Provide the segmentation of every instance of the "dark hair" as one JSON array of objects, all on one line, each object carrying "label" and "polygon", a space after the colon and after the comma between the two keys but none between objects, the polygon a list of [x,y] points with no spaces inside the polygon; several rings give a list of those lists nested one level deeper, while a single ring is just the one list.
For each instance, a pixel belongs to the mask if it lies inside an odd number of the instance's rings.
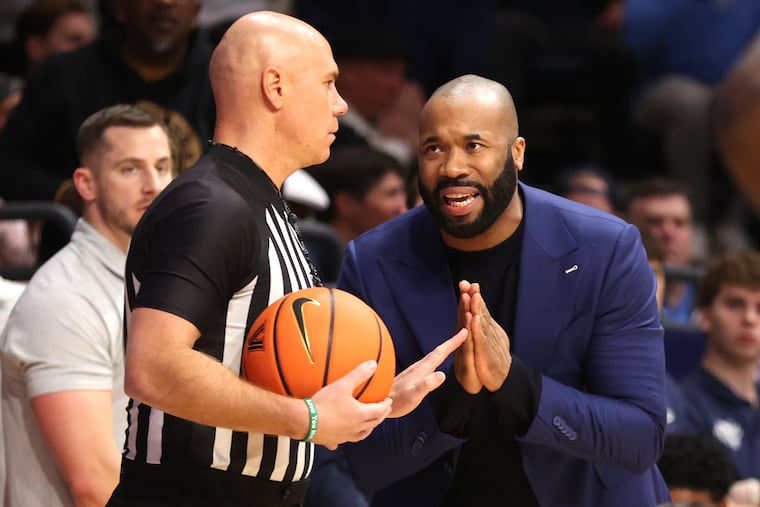
[{"label": "dark hair", "polygon": [[720,502],[728,493],[730,486],[737,478],[735,469],[723,446],[709,434],[679,433],[674,433],[666,436],[663,452],[657,464],[668,487],[673,488],[682,488],[708,492],[714,502]]},{"label": "dark hair", "polygon": [[331,203],[326,210],[317,215],[317,219],[328,222],[334,218],[335,210],[332,201],[337,193],[344,192],[361,201],[383,176],[390,172],[394,172],[400,175],[402,179],[406,179],[406,172],[396,159],[371,147],[363,145],[352,145],[334,149],[329,159],[322,164],[307,168],[307,170],[324,189],[330,198]]},{"label": "dark hair", "polygon": [[81,125],[77,133],[76,144],[80,161],[87,155],[100,149],[106,144],[102,134],[110,127],[119,126],[143,128],[147,128],[159,125],[168,134],[167,128],[161,120],[151,113],[134,105],[120,104],[101,109],[89,116]]},{"label": "dark hair", "polygon": [[[561,170],[554,181],[554,186],[558,194],[564,196],[571,192],[580,190],[571,184],[574,177],[587,174],[593,175],[602,180],[606,183],[607,187],[606,195],[615,209],[620,209],[622,202],[620,190],[616,180],[613,176],[600,166],[594,163],[586,163],[582,164],[569,166]],[[580,189],[587,191],[589,189]]]},{"label": "dark hair", "polygon": [[708,267],[701,279],[698,287],[696,301],[698,307],[706,307],[711,305],[721,288],[727,284],[731,284],[760,290],[760,253],[752,250],[742,250],[724,253],[713,260]]},{"label": "dark hair", "polygon": [[46,36],[51,30],[58,19],[66,14],[75,13],[79,13],[92,14],[92,11],[84,1],[80,0],[37,0],[22,11],[15,24],[15,40],[22,45],[29,38],[33,36]]},{"label": "dark hair", "polygon": [[688,184],[677,180],[660,177],[654,177],[642,180],[634,184],[628,189],[626,202],[627,204],[626,208],[629,209],[632,202],[637,199],[642,198],[660,196],[683,195],[691,204],[691,189]]}]

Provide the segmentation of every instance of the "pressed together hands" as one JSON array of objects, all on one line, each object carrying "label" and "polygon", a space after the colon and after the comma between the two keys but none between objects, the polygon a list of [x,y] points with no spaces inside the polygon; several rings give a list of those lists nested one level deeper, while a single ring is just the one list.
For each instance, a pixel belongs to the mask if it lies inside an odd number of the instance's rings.
[{"label": "pressed together hands", "polygon": [[459,383],[469,394],[476,394],[484,388],[490,391],[499,389],[508,375],[512,363],[509,338],[504,329],[492,319],[480,292],[479,284],[459,281],[460,298],[458,308],[458,332],[395,377],[389,397],[379,403],[363,403],[353,397],[354,389],[366,381],[374,374],[377,364],[373,361],[365,362],[340,379],[319,390],[312,398],[316,405],[319,415],[319,426],[313,441],[330,449],[334,449],[343,442],[355,442],[365,438],[386,418],[402,417],[416,408],[427,394],[440,386],[445,381],[445,373],[436,370],[450,354],[454,352],[454,372]]}]

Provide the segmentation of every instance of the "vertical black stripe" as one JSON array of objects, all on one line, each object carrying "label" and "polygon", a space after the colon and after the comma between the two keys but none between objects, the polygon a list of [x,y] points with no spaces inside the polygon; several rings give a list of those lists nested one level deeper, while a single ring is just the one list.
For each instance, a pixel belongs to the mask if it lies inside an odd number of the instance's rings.
[{"label": "vertical black stripe", "polygon": [[277,455],[277,445],[278,437],[271,435],[264,435],[263,439],[262,454],[262,460],[258,477],[265,478],[270,478],[275,466]]},{"label": "vertical black stripe", "polygon": [[299,284],[303,286],[310,286],[308,270],[304,263],[300,262],[300,257],[296,260],[290,253],[292,250],[297,256],[300,251],[303,256],[302,247],[294,236],[288,224],[287,219],[283,224],[278,220],[272,220],[276,232],[281,241],[283,251],[279,251],[281,265],[287,261],[287,265],[291,267],[296,275]]},{"label": "vertical black stripe", "polygon": [[135,458],[137,462],[145,462],[147,455],[147,441],[149,426],[149,418],[151,410],[149,406],[140,403],[138,406],[137,427],[136,444],[136,454]]},{"label": "vertical black stripe", "polygon": [[312,458],[313,460],[314,445],[306,445],[305,448],[304,463],[304,467],[300,476],[295,480],[303,480],[307,478],[309,470],[311,466]]},{"label": "vertical black stripe", "polygon": [[283,478],[283,482],[291,482],[294,480],[296,464],[297,464],[298,454],[299,442],[295,440],[290,441],[289,457],[289,461]]},{"label": "vertical black stripe", "polygon": [[247,453],[248,435],[247,433],[235,431],[232,435],[232,438],[230,454],[230,464],[228,470],[230,473],[241,474],[247,460]]}]

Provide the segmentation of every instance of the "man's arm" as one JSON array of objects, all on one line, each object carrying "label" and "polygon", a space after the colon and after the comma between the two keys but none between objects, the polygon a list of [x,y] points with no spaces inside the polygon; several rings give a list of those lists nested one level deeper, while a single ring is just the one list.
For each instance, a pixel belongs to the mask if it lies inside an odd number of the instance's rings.
[{"label": "man's arm", "polygon": [[97,507],[104,506],[118,482],[121,458],[119,448],[113,437],[112,403],[111,392],[106,390],[77,390],[45,394],[32,398],[31,405],[46,441],[66,482],[77,507]]},{"label": "man's arm", "polygon": [[[133,311],[129,327],[125,361],[125,391],[133,398],[172,415],[206,425],[228,428],[239,431],[284,435],[297,439],[305,438],[309,422],[308,408],[302,400],[283,396],[262,389],[244,380],[213,358],[193,349],[193,345],[200,336],[200,332],[192,323],[172,314],[149,308],[138,308]],[[364,382],[374,373],[376,365],[364,363],[342,378],[317,392],[313,397],[318,412],[319,422],[314,442],[332,448],[343,442],[359,440],[366,437],[391,411],[391,398],[378,403],[367,404],[357,401],[352,394],[355,387]]]}]

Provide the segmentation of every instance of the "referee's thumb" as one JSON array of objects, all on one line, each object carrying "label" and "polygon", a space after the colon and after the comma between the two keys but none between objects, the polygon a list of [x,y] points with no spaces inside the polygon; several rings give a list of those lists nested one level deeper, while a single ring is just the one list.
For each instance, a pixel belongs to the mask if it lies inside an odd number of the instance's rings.
[{"label": "referee's thumb", "polygon": [[377,369],[378,363],[374,360],[369,360],[360,364],[343,377],[338,380],[338,382],[345,383],[348,389],[353,392],[358,387],[363,384],[372,377]]}]

